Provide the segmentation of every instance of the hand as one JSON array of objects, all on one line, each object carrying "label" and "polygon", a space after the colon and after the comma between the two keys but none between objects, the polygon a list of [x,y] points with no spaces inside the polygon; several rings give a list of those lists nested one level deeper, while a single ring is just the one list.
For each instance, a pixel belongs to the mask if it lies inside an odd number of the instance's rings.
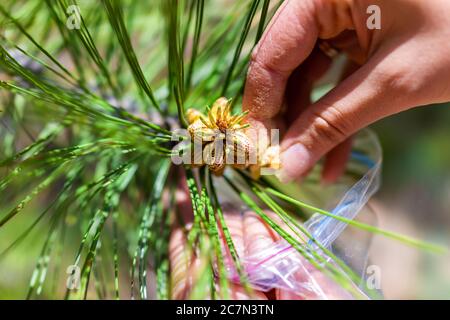
[{"label": "hand", "polygon": [[[288,182],[303,176],[322,156],[326,155],[324,170],[322,176],[324,181],[332,182],[342,173],[350,148],[349,138],[358,130],[380,119],[416,106],[450,101],[450,91],[450,4],[448,0],[423,1],[419,0],[292,0],[284,2],[278,10],[252,54],[243,101],[243,108],[249,111],[250,122],[255,129],[288,126],[281,144],[281,157],[282,167],[278,175],[281,181]],[[326,95],[315,103],[311,104],[310,95],[313,85],[327,70],[332,62],[330,58],[317,48],[318,39],[324,39],[334,47],[347,54],[351,64],[347,70],[348,76]],[[369,16],[366,12],[369,5],[377,5],[381,10],[381,29],[369,30],[366,23]]]},{"label": "hand", "polygon": [[[300,290],[296,292],[280,289],[272,290],[266,293],[258,290],[246,291],[241,285],[230,283],[228,295],[231,299],[241,300],[252,299],[264,300],[268,299],[349,299],[353,297],[323,273],[304,260],[301,268],[293,274],[293,281],[300,283],[308,282],[308,288],[315,288],[315,290]],[[245,270],[249,258],[258,254],[269,248],[276,242],[280,240],[280,236],[261,219],[255,212],[247,211],[242,214],[229,206],[224,206],[224,219],[229,230],[238,255]],[[180,226],[176,225],[172,231],[169,243],[169,256],[171,273],[172,299],[185,299],[189,298],[205,267],[205,261],[188,249],[186,234]],[[177,193],[177,202],[182,221],[182,225],[189,229],[193,219],[189,196],[183,186]],[[225,265],[233,269],[234,264],[222,232],[220,234]],[[281,227],[291,234],[291,236],[296,237],[275,213],[266,210],[267,215]],[[218,299],[224,297],[223,290],[219,285],[220,280],[216,278],[215,287]]]}]

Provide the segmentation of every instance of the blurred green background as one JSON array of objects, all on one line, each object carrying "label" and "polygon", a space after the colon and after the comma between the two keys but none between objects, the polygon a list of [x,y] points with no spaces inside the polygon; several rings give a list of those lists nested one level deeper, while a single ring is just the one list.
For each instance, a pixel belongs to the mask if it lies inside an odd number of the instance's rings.
[{"label": "blurred green background", "polygon": [[[374,205],[381,227],[449,246],[450,242],[450,104],[444,104],[417,108],[385,119],[372,126],[380,137],[384,154],[382,187],[374,200]],[[409,248],[377,236],[372,249],[372,261],[380,266],[382,271],[382,285],[386,298],[414,299],[450,299],[450,255],[433,255]]]}]

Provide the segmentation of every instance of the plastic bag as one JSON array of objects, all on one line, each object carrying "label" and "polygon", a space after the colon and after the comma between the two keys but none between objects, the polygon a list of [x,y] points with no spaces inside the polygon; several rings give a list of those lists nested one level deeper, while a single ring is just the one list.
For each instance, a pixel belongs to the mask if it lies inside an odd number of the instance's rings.
[{"label": "plastic bag", "polygon": [[[242,262],[251,285],[257,290],[266,291],[273,289],[280,289],[290,291],[300,298],[326,299],[335,298],[353,298],[347,292],[334,283],[307,260],[308,255],[301,254],[286,241],[282,240],[251,256],[245,258]],[[363,172],[361,178],[342,195],[339,191],[345,187],[346,183],[341,183],[334,195],[325,202],[338,202],[331,211],[334,215],[353,220],[361,211],[371,197],[379,189],[382,157],[381,150],[377,137],[370,130],[365,130],[357,136],[349,165],[355,171]],[[347,239],[339,243],[339,239],[347,227],[347,223],[319,213],[315,213],[303,224],[315,240],[309,240],[305,245],[305,249],[320,255],[330,263],[330,259],[315,242],[334,253],[354,270],[362,275],[368,260],[368,247],[370,243],[370,234],[366,235],[366,239]],[[229,271],[231,280],[238,281],[239,277],[234,269],[230,267]],[[360,284],[355,284],[355,288],[359,288]]]}]

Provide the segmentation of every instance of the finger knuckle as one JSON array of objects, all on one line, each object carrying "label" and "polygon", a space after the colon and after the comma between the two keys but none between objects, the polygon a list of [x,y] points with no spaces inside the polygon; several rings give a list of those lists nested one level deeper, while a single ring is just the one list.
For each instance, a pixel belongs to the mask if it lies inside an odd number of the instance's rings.
[{"label": "finger knuckle", "polygon": [[333,105],[328,105],[322,110],[314,111],[313,114],[312,126],[313,130],[313,134],[316,135],[318,141],[325,139],[325,140],[337,143],[343,141],[348,135],[351,131],[351,123],[347,118],[339,109],[339,108]]},{"label": "finger knuckle", "polygon": [[258,51],[253,51],[251,55],[250,62],[250,70],[254,73],[261,73],[268,74],[272,77],[274,78],[278,77],[282,78],[285,76],[284,72],[283,72],[276,67],[276,63],[270,60],[263,59],[259,53],[258,55]]}]

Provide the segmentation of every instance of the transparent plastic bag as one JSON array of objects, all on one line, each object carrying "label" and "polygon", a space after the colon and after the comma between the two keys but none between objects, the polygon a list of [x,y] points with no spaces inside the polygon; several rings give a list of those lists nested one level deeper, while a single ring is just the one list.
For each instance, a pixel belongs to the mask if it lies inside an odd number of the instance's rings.
[{"label": "transparent plastic bag", "polygon": [[[291,292],[298,298],[327,299],[345,299],[355,297],[348,293],[326,276],[308,261],[308,255],[301,254],[285,240],[280,240],[269,247],[243,259],[242,263],[245,269],[250,284],[257,290],[266,291],[273,289],[279,289]],[[374,215],[365,207],[371,196],[379,189],[382,157],[381,150],[377,137],[370,130],[364,130],[355,138],[354,147],[348,167],[355,173],[360,173],[361,178],[348,189],[349,179],[342,181],[331,194],[321,195],[328,198],[320,201],[330,204],[335,208],[331,210],[334,215],[353,220],[365,208],[365,217],[370,219],[369,223],[374,223]],[[364,271],[368,261],[368,251],[371,237],[370,233],[365,233],[356,237],[352,233],[346,232],[347,223],[319,213],[315,213],[303,224],[314,240],[310,240],[304,245],[305,249],[320,255],[329,263],[333,263],[329,257],[321,248],[324,248],[332,252],[349,266],[364,279]],[[234,268],[229,268],[230,278],[237,282],[239,278]],[[364,298],[364,294],[360,289],[362,283],[354,283],[355,287]],[[310,184],[317,187],[317,181]],[[226,194],[225,199],[229,200],[230,196]],[[315,260],[311,253],[310,259]],[[319,187],[319,197],[321,193]]]}]

